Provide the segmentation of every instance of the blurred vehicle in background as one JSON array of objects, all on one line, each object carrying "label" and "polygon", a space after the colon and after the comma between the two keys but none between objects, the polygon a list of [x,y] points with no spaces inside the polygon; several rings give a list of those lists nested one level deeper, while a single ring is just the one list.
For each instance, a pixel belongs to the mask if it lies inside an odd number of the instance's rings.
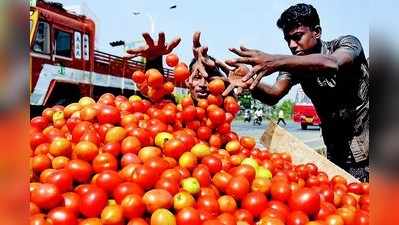
[{"label": "blurred vehicle in background", "polygon": [[296,95],[295,102],[293,106],[293,121],[300,124],[302,129],[306,130],[308,126],[320,126],[321,122],[319,117],[318,116],[314,106],[311,101],[309,97],[305,94],[301,88],[299,88]]}]

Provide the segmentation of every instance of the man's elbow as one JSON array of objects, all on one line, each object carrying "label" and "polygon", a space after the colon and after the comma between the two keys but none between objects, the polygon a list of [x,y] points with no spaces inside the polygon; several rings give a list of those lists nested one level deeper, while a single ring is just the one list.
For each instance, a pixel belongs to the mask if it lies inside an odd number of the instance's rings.
[{"label": "man's elbow", "polygon": [[329,58],[329,59],[323,61],[323,67],[329,72],[334,73],[338,72],[339,68],[339,64],[337,59],[333,58]]}]

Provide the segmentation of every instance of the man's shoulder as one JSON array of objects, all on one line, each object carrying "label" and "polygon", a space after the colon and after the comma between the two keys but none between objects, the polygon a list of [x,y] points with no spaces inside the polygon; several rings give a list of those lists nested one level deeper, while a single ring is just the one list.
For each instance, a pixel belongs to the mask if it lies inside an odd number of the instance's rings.
[{"label": "man's shoulder", "polygon": [[335,39],[325,42],[327,46],[330,50],[335,50],[341,47],[354,46],[360,47],[361,49],[361,43],[359,39],[356,36],[352,35],[342,35]]}]

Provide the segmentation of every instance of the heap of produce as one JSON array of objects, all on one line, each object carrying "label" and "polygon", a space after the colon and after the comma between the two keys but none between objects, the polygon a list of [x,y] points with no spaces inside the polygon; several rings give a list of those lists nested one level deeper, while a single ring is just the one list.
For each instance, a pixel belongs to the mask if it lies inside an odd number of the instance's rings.
[{"label": "heap of produce", "polygon": [[234,97],[221,98],[225,86],[223,81],[216,79],[209,84],[210,95],[205,99],[195,101],[188,96],[182,99],[178,104],[163,97],[172,94],[176,82],[185,81],[189,73],[186,65],[178,62],[178,58],[170,57],[166,60],[169,66],[175,67],[175,81],[166,81],[160,72],[152,68],[144,72],[137,71],[131,76],[147,100],[135,95],[128,97],[105,94],[96,101],[89,97],[83,97],[77,102],[64,107],[58,105],[45,109],[42,115],[31,119],[30,128],[30,225],[37,225],[247,225],[368,225],[369,213],[369,183],[349,183],[339,175],[330,178],[319,168],[313,164],[294,165],[288,153],[273,153],[257,146],[254,137],[240,136],[231,130],[231,124],[240,108]]}]

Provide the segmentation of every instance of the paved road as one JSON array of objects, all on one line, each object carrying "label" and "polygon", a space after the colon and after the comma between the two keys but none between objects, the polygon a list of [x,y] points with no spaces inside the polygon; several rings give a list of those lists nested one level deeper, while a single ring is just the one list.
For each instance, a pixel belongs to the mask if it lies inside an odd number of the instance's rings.
[{"label": "paved road", "polygon": [[[319,127],[310,127],[306,130],[302,130],[299,124],[297,124],[291,121],[287,121],[287,126],[280,124],[284,128],[288,130],[292,134],[297,137],[310,147],[316,149],[322,148],[324,145]],[[258,143],[261,136],[266,128],[268,121],[264,121],[260,126],[254,125],[251,123],[245,123],[241,121],[234,121],[232,127],[235,132],[242,136],[251,136],[257,139]]]}]

